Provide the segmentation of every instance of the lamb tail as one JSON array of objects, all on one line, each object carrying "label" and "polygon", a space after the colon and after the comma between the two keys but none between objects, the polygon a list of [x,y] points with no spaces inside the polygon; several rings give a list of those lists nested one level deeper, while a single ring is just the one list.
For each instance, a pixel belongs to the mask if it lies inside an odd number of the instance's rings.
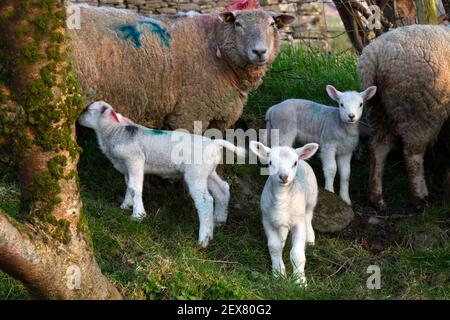
[{"label": "lamb tail", "polygon": [[236,146],[233,144],[225,140],[221,139],[216,139],[212,142],[216,145],[227,149],[233,152],[240,158],[245,158],[246,156],[246,152],[244,148]]}]

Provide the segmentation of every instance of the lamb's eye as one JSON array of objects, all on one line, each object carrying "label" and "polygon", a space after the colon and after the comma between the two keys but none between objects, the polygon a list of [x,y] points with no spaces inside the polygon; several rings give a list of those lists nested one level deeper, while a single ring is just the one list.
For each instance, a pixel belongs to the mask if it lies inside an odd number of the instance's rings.
[{"label": "lamb's eye", "polygon": [[360,107],[363,107],[363,103],[360,103]]},{"label": "lamb's eye", "polygon": [[241,27],[241,24],[239,22],[235,22],[235,27]]},{"label": "lamb's eye", "polygon": [[275,21],[272,21],[270,24],[270,26],[274,27],[275,25]]},{"label": "lamb's eye", "polygon": [[269,166],[272,166],[272,161],[269,161]]},{"label": "lamb's eye", "polygon": [[297,161],[296,161],[293,166],[293,167],[297,166]]},{"label": "lamb's eye", "polygon": [[340,103],[339,106],[342,107],[343,107],[343,103]]}]

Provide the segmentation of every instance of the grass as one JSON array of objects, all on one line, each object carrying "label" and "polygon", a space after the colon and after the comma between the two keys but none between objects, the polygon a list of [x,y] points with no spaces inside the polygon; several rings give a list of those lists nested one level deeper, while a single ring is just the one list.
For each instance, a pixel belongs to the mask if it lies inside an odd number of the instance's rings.
[{"label": "grass", "polygon": [[[231,184],[232,192],[229,220],[225,226],[216,230],[214,240],[207,249],[199,249],[196,244],[198,226],[197,217],[191,200],[181,183],[151,177],[146,180],[144,200],[148,216],[141,224],[129,221],[130,212],[117,208],[124,193],[124,181],[99,151],[92,134],[84,134],[78,139],[84,150],[79,166],[82,198],[93,238],[95,254],[104,274],[130,299],[450,299],[449,217],[450,206],[444,202],[439,181],[449,154],[427,158],[429,183],[436,199],[435,206],[418,215],[409,216],[407,179],[399,155],[393,154],[386,168],[386,184],[387,200],[398,218],[380,217],[379,225],[369,225],[366,219],[375,212],[366,207],[365,193],[368,174],[368,159],[363,145],[360,154],[352,164],[351,193],[357,218],[351,226],[337,234],[318,234],[317,246],[307,248],[307,265],[308,288],[304,290],[295,285],[291,278],[273,279],[270,272],[270,262],[260,218],[259,197],[265,178],[260,176],[258,166],[244,165],[222,166],[219,173]],[[325,85],[331,83],[340,89],[358,88],[355,66],[356,58],[350,55],[337,56],[286,47],[280,54],[260,88],[252,94],[244,114],[236,126],[244,128],[260,128],[265,110],[271,105],[289,97],[307,98],[330,104],[325,92]],[[14,175],[6,166],[0,164],[0,208],[12,215],[19,214],[19,192]],[[30,299],[20,283],[0,272],[0,299]],[[381,272],[381,290],[369,290],[366,286],[368,265],[379,265]],[[319,161],[312,162],[320,182],[322,179]],[[285,262],[288,262],[288,248],[285,249]]]}]

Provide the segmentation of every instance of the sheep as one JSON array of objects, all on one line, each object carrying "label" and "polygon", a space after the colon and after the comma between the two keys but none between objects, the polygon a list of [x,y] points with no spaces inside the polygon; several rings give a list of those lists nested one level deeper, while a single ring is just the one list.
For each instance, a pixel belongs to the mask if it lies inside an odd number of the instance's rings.
[{"label": "sheep", "polygon": [[251,141],[249,147],[252,152],[259,157],[262,162],[269,164],[269,176],[265,184],[261,197],[261,208],[263,225],[268,243],[268,247],[272,262],[272,269],[274,276],[285,275],[285,268],[282,257],[282,253],[289,230],[292,234],[292,247],[290,253],[290,257],[296,282],[306,287],[307,283],[304,271],[306,261],[305,252],[306,243],[314,244],[315,238],[312,222],[314,209],[317,203],[318,189],[316,178],[312,168],[304,160],[308,159],[314,155],[320,146],[314,142],[297,149],[285,146],[277,146],[272,149],[257,141]]},{"label": "sheep", "polygon": [[428,147],[434,143],[450,113],[450,30],[442,26],[413,25],[395,29],[379,37],[363,50],[357,66],[362,87],[377,85],[380,91],[368,106],[370,124],[373,132],[370,143],[370,171],[368,197],[370,204],[380,211],[386,210],[387,206],[383,198],[382,183],[385,161],[388,154],[400,142],[403,146],[403,155],[409,179],[412,203],[418,210],[431,204],[424,174],[424,155]]},{"label": "sheep", "polygon": [[227,211],[230,195],[228,183],[222,180],[216,172],[216,168],[222,159],[222,147],[229,149],[240,157],[245,157],[245,149],[235,146],[231,143],[224,140],[212,140],[204,137],[183,132],[154,130],[135,124],[129,119],[115,112],[109,104],[103,101],[98,101],[90,105],[80,116],[78,122],[82,125],[95,131],[100,148],[116,169],[124,175],[127,187],[125,197],[120,207],[124,209],[133,207],[131,219],[136,220],[142,220],[146,215],[142,199],[143,179],[145,173],[156,174],[166,178],[183,177],[198,213],[200,223],[198,243],[205,248],[213,237],[213,226],[225,223],[227,218]]},{"label": "sheep", "polygon": [[338,102],[339,108],[322,105],[308,100],[294,99],[286,100],[268,109],[265,117],[267,130],[279,129],[279,145],[291,146],[296,142],[303,143],[316,142],[320,144],[321,148],[320,152],[325,180],[325,189],[334,193],[334,179],[338,167],[340,178],[340,198],[350,206],[349,187],[350,167],[352,154],[359,141],[359,121],[362,115],[364,102],[370,99],[376,92],[377,88],[373,86],[360,93],[353,91],[340,92],[329,84],[325,89],[332,100]]},{"label": "sheep", "polygon": [[[232,7],[227,11],[210,14],[167,16],[147,16],[121,9],[103,8],[80,4],[81,16],[81,28],[70,30],[72,49],[71,56],[81,89],[88,102],[108,99],[118,112],[145,126],[155,128],[184,129],[194,132],[194,121],[202,121],[202,130],[216,128],[222,131],[235,123],[241,114],[249,92],[259,87],[267,69],[275,58],[279,49],[279,29],[293,21],[295,17],[289,15],[270,13],[258,8],[254,9],[236,10]],[[254,1],[244,1],[245,6],[251,8]]]}]

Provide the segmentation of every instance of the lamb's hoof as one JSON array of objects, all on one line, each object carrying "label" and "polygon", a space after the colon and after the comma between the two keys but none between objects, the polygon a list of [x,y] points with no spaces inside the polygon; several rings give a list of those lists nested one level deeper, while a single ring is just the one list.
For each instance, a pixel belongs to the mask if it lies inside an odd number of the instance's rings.
[{"label": "lamb's hoof", "polygon": [[297,282],[295,283],[301,286],[299,287],[306,288],[307,288],[307,281],[305,276],[301,276],[297,278],[295,282]]},{"label": "lamb's hoof", "polygon": [[428,197],[422,198],[417,197],[413,198],[411,202],[414,207],[418,212],[422,212],[425,209],[431,206],[432,202],[431,203],[431,198]]},{"label": "lamb's hoof", "polygon": [[227,220],[215,220],[214,222],[214,226],[217,227],[219,227],[225,225],[226,221]]},{"label": "lamb's hoof", "polygon": [[375,197],[369,198],[369,204],[376,209],[377,212],[381,212],[382,213],[387,211],[387,206],[384,200],[379,196]]},{"label": "lamb's hoof", "polygon": [[306,243],[311,246],[315,246],[315,241],[307,241]]},{"label": "lamb's hoof", "polygon": [[122,203],[120,206],[120,208],[126,210],[131,208],[133,206],[130,204]]},{"label": "lamb's hoof", "polygon": [[142,221],[146,216],[146,212],[138,214],[134,215],[136,214],[131,215],[130,219],[133,221],[138,222]]},{"label": "lamb's hoof", "polygon": [[203,240],[199,240],[198,243],[201,248],[206,248],[209,244],[209,243],[212,239],[212,237],[208,236],[206,236]]}]

